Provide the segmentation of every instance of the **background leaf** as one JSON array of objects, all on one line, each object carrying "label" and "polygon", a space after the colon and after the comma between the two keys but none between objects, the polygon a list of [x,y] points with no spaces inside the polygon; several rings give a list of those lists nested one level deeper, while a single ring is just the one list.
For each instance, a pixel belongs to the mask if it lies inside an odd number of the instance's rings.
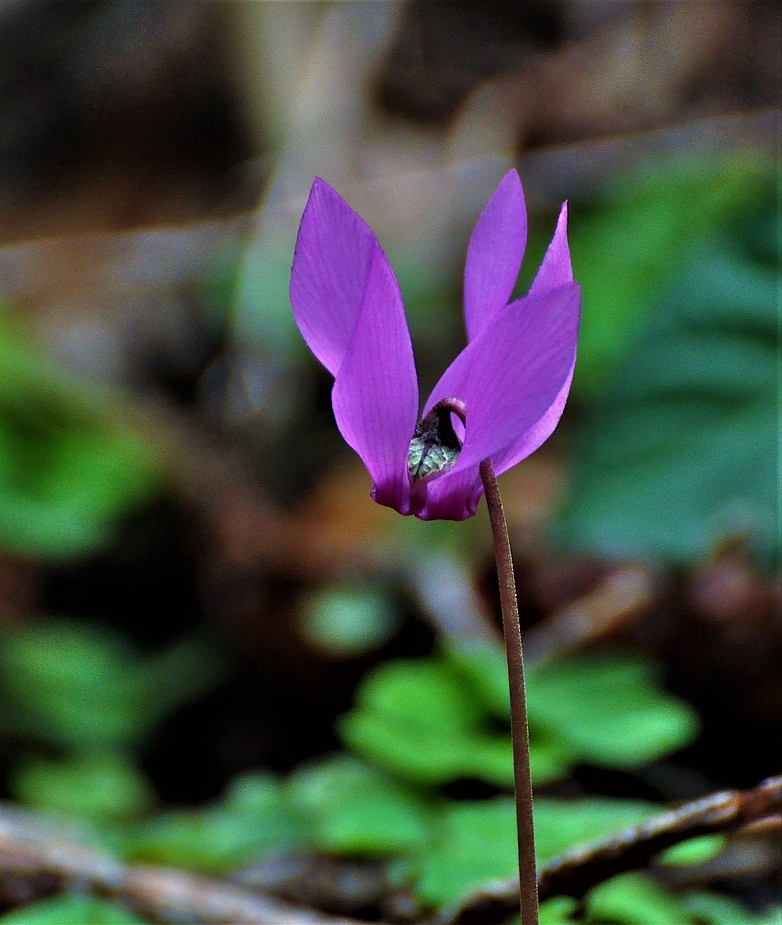
[{"label": "background leaf", "polygon": [[221,801],[195,810],[181,810],[157,815],[129,829],[122,843],[124,854],[133,859],[220,873],[271,851],[289,849],[306,843],[303,822],[290,809],[281,780],[271,775],[254,773],[241,776],[233,781]]},{"label": "background leaf", "polygon": [[5,707],[0,723],[10,729],[68,750],[107,750],[134,745],[144,740],[159,722],[176,707],[215,685],[224,672],[223,658],[208,643],[194,635],[149,655],[141,655],[125,636],[105,626],[75,620],[43,618],[33,625],[5,629],[0,636],[0,685]]},{"label": "background leaf", "polygon": [[528,704],[531,728],[543,730],[566,745],[572,758],[596,765],[620,768],[638,767],[679,749],[692,742],[699,728],[696,712],[682,701],[665,692],[656,682],[656,671],[649,661],[630,654],[612,653],[591,653],[567,657],[530,669],[528,686]]},{"label": "background leaf", "polygon": [[778,224],[773,222],[776,206],[773,189],[768,192],[765,208],[698,248],[687,267],[618,369],[607,397],[586,419],[574,445],[569,500],[559,526],[559,536],[572,546],[608,557],[644,556],[685,564],[701,558],[727,539],[744,535],[762,560],[773,563],[780,555],[777,436],[779,427]]},{"label": "background leaf", "polygon": [[[518,856],[514,802],[509,796],[474,802],[455,802],[444,806],[432,829],[431,840],[419,861],[415,891],[422,902],[438,907],[460,901],[476,889],[496,879],[507,879],[518,874]],[[539,862],[543,862],[576,845],[610,833],[626,826],[636,824],[653,813],[655,808],[652,804],[612,799],[567,801],[542,797],[535,800],[536,851]]]},{"label": "background leaf", "polygon": [[106,542],[112,521],[152,493],[160,479],[159,462],[152,448],[124,417],[119,406],[106,409],[107,394],[96,401],[44,357],[21,331],[12,326],[0,310],[0,543],[25,554],[46,558],[59,558],[85,554]]},{"label": "background leaf", "polygon": [[400,775],[419,783],[440,784],[461,777],[478,777],[503,786],[511,786],[513,781],[512,754],[509,735],[497,734],[484,725],[485,713],[470,687],[445,660],[409,660],[385,663],[366,679],[358,693],[356,707],[340,720],[339,731],[344,741],[358,753]]},{"label": "background leaf", "polygon": [[123,907],[100,898],[67,894],[53,898],[33,903],[19,908],[0,917],[0,921],[5,925],[145,925],[144,921]]},{"label": "background leaf", "polygon": [[574,271],[583,291],[584,308],[574,389],[579,396],[599,396],[611,372],[670,283],[693,260],[692,247],[762,203],[769,174],[768,164],[748,155],[727,157],[690,159],[681,157],[654,160],[604,189],[591,205],[572,204],[569,235]]},{"label": "background leaf", "polygon": [[59,761],[34,758],[23,759],[14,769],[8,785],[14,796],[33,808],[49,810],[98,822],[138,815],[152,807],[154,798],[146,777],[134,761],[121,753],[109,751],[89,754]]},{"label": "background leaf", "polygon": [[592,889],[587,896],[588,921],[597,923],[606,922],[617,922],[629,925],[661,925],[665,923],[688,925],[693,921],[683,904],[648,875],[637,871],[614,877]]},{"label": "background leaf", "polygon": [[429,808],[414,791],[375,768],[344,754],[338,754],[318,762],[298,768],[287,782],[287,797],[298,812],[309,821],[309,833],[314,845],[329,852],[383,855],[417,848],[425,842],[428,832]]}]

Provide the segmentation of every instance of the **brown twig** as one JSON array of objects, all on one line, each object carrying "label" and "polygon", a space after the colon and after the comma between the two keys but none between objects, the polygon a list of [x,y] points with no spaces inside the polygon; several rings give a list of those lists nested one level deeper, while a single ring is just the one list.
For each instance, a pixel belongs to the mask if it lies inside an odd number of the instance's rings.
[{"label": "brown twig", "polygon": [[[766,779],[754,789],[743,791],[721,791],[657,815],[638,826],[625,829],[610,837],[577,848],[548,862],[539,872],[539,894],[541,901],[559,895],[568,895],[580,898],[592,887],[619,873],[643,867],[658,853],[685,840],[706,834],[730,832],[780,812],[782,808],[782,776]],[[442,925],[500,925],[515,911],[518,901],[518,886],[515,880],[508,880],[488,890],[483,890],[473,895],[452,914],[442,920]]]},{"label": "brown twig", "polygon": [[205,923],[229,923],[233,925],[362,925],[355,920],[330,916],[279,902],[275,899],[231,883],[171,868],[127,864],[69,837],[68,833],[35,819],[30,813],[3,806],[0,810],[0,871],[25,876],[46,873],[67,881],[76,881],[80,886],[125,902],[160,921],[196,920]]}]

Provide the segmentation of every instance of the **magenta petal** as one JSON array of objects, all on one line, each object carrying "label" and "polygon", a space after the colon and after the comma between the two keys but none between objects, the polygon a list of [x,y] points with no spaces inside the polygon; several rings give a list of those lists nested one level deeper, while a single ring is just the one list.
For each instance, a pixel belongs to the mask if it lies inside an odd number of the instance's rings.
[{"label": "magenta petal", "polygon": [[509,447],[521,438],[544,417],[554,404],[570,374],[574,363],[580,315],[580,289],[574,282],[553,290],[518,300],[510,305],[459,355],[434,389],[424,412],[440,399],[451,395],[459,398],[466,404],[466,429],[464,445],[452,473],[475,465]]},{"label": "magenta petal", "polygon": [[[508,470],[537,450],[549,437],[557,425],[564,410],[572,382],[575,365],[574,363],[565,382],[551,405],[538,422],[511,445],[494,456],[493,460],[495,472],[499,474]],[[567,202],[561,209],[554,235],[530,290],[529,295],[537,295],[548,290],[554,289],[573,280],[572,270],[567,238]]]},{"label": "magenta petal", "polygon": [[469,245],[464,276],[464,310],[468,341],[473,340],[498,312],[505,308],[517,279],[525,250],[527,231],[526,209],[521,182],[516,171],[511,169],[502,179],[475,226]]},{"label": "magenta petal", "polygon": [[345,440],[360,456],[374,482],[373,497],[377,502],[394,508],[405,515],[410,512],[410,488],[407,470],[407,453],[418,416],[418,389],[412,346],[398,284],[381,248],[376,245],[370,266],[363,300],[351,340],[336,378],[332,394],[332,401],[337,425]]},{"label": "magenta petal", "polygon": [[295,320],[306,342],[319,361],[335,376],[342,364],[362,305],[370,267],[378,243],[370,228],[326,182],[315,177],[298,233],[292,269],[290,295]]},{"label": "magenta petal", "polygon": [[496,454],[493,458],[495,473],[499,475],[508,470],[536,451],[549,437],[556,427],[562,415],[572,383],[575,366],[575,362],[565,382],[551,405],[541,418],[515,442],[505,449]]},{"label": "magenta petal", "polygon": [[561,209],[554,235],[527,295],[537,295],[547,290],[554,289],[573,281],[572,269],[567,236],[567,228],[568,208],[566,202]]},{"label": "magenta petal", "polygon": [[450,472],[427,483],[426,505],[416,515],[423,520],[448,520],[461,521],[474,515],[483,492],[478,466],[455,472]]}]

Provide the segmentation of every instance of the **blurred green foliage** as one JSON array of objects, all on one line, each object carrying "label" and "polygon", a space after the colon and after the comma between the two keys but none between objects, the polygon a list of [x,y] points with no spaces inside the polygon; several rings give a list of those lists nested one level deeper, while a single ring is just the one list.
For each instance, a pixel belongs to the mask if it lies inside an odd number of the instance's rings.
[{"label": "blurred green foliage", "polygon": [[222,678],[225,665],[210,644],[194,636],[153,654],[142,654],[123,636],[99,625],[52,618],[27,626],[6,627],[0,633],[0,732],[22,743],[10,773],[9,787],[13,795],[30,806],[101,823],[138,815],[154,805],[152,790],[134,755],[158,724],[180,705],[203,693]]},{"label": "blurred green foliage", "polygon": [[241,776],[234,780],[221,800],[213,805],[196,810],[177,810],[159,814],[126,828],[122,833],[122,850],[126,857],[208,871],[226,871],[254,857],[275,851],[298,847],[306,842],[306,822],[285,799],[283,783],[276,776],[258,773]]},{"label": "blurred green foliage", "polygon": [[645,166],[602,187],[590,203],[572,205],[569,226],[569,238],[575,277],[582,287],[584,308],[574,389],[580,396],[600,394],[610,373],[671,284],[689,266],[696,266],[700,260],[694,250],[712,235],[743,221],[747,215],[764,207],[775,170],[768,161],[752,152],[727,156],[695,157],[678,155],[651,159]]},{"label": "blurred green foliage", "polygon": [[351,748],[365,757],[416,783],[439,784],[462,777],[480,778],[500,786],[510,786],[513,780],[512,757],[509,734],[491,732],[480,703],[462,677],[444,660],[388,661],[370,674],[358,692],[354,709],[340,720],[339,730],[342,737]]},{"label": "blurred green foliage", "polygon": [[310,764],[296,770],[287,781],[286,791],[288,799],[298,812],[310,818],[309,837],[315,846],[328,852],[380,855],[398,853],[422,848],[427,839],[429,808],[420,795],[379,768],[371,766],[349,755],[337,754],[328,759]]},{"label": "blurred green foliage", "polygon": [[401,616],[391,597],[381,590],[356,584],[337,584],[321,588],[307,596],[299,610],[299,624],[301,633],[314,648],[334,658],[346,658],[355,657],[378,648],[390,639],[398,628]]},{"label": "blurred green foliage", "polygon": [[8,787],[16,798],[28,806],[97,822],[104,822],[131,817],[151,809],[155,802],[152,790],[136,760],[125,754],[111,749],[94,752],[79,753],[74,756],[53,760],[34,755],[24,756],[16,763],[11,772]]},{"label": "blurred green foliage", "polygon": [[81,555],[101,547],[109,538],[112,521],[149,495],[160,480],[160,465],[149,442],[143,439],[110,396],[97,394],[78,384],[46,358],[27,335],[9,319],[0,306],[0,544],[28,556],[51,559]]},{"label": "blurred green foliage", "polygon": [[[514,805],[511,795],[512,771],[508,717],[507,669],[501,648],[487,645],[446,651],[429,658],[382,663],[367,675],[339,729],[349,749],[299,766],[286,776],[254,773],[235,778],[220,801],[196,809],[154,812],[154,795],[133,754],[166,713],[220,677],[211,652],[195,639],[155,654],[142,656],[121,636],[84,623],[52,620],[4,631],[0,653],[0,714],[3,728],[31,744],[21,749],[10,776],[11,792],[26,805],[72,819],[104,847],[128,859],[223,873],[273,853],[306,850],[388,858],[392,878],[412,888],[423,908],[440,908],[458,902],[488,881],[512,876],[517,865]],[[607,652],[564,657],[529,668],[530,717],[537,784],[566,774],[578,762],[632,770],[690,742],[698,730],[694,712],[661,688],[654,665],[634,654]],[[730,917],[730,908],[710,894],[695,895],[692,908],[645,877],[633,875],[604,883],[587,897],[586,924],[659,922],[660,909],[674,910],[685,925],[763,925],[760,919]],[[576,845],[638,823],[660,809],[653,803],[607,798],[557,799],[539,795],[535,807],[539,862],[544,862]],[[69,921],[137,922],[120,906],[96,906],[81,896],[65,896],[16,911],[8,922]],[[500,794],[488,799],[460,800],[447,797],[440,785],[471,776],[497,786]],[[717,854],[723,841],[711,839],[677,849],[666,862],[691,863]],[[545,905],[543,922],[567,922],[573,904],[560,898]],[[37,750],[36,743],[59,751],[59,757]]]},{"label": "blurred green foliage", "polygon": [[33,903],[19,908],[0,917],[0,921],[5,925],[145,925],[145,921],[118,904],[96,897],[91,897],[68,893],[54,898]]},{"label": "blurred green foliage", "polygon": [[8,627],[0,635],[0,690],[3,696],[2,726],[67,750],[133,748],[145,741],[153,728],[176,707],[212,687],[223,675],[224,667],[214,649],[198,638],[191,637],[153,654],[141,654],[126,637],[104,626],[67,619],[43,619],[30,626]]},{"label": "blurred green foliage", "polygon": [[702,922],[706,925],[778,925],[782,912],[779,906],[768,908],[765,912],[753,913],[749,911],[736,901],[726,896],[720,894],[703,892],[693,892],[682,896],[682,904],[690,916],[698,923]]},{"label": "blurred green foliage", "polygon": [[[416,894],[427,906],[440,907],[461,901],[477,888],[493,880],[512,878],[518,871],[518,850],[516,838],[515,804],[512,798],[503,796],[481,801],[454,801],[443,804],[433,826],[427,849],[407,863],[415,880]],[[567,801],[540,797],[535,800],[536,851],[539,863],[547,861],[576,844],[607,835],[620,828],[639,823],[655,811],[654,805],[615,799]]]},{"label": "blurred green foliage", "polygon": [[658,861],[663,864],[683,866],[700,864],[715,856],[723,848],[725,841],[725,836],[717,834],[696,837],[680,843],[668,849],[659,856]]},{"label": "blurred green foliage", "polygon": [[[763,563],[780,561],[778,474],[779,394],[779,205],[772,179],[766,176],[761,203],[756,200],[726,228],[689,248],[687,262],[618,363],[604,398],[589,411],[572,445],[570,498],[559,527],[559,536],[572,546],[610,557],[645,556],[682,564],[697,562],[727,540],[743,536]],[[594,309],[586,302],[585,317]]]},{"label": "blurred green foliage", "polygon": [[[257,854],[299,846],[340,854],[396,856],[396,875],[413,883],[419,900],[436,907],[457,901],[486,880],[512,875],[516,859],[514,806],[510,796],[478,801],[456,801],[443,797],[437,786],[460,778],[475,777],[509,790],[513,785],[510,733],[489,729],[508,718],[507,670],[501,649],[486,647],[424,659],[387,662],[369,673],[358,693],[354,710],[343,718],[340,730],[349,747],[363,755],[364,761],[343,752],[300,767],[285,779],[254,775],[242,778],[219,803],[205,809],[172,813],[135,824],[126,834],[125,851],[132,857],[221,871]],[[564,775],[573,763],[597,757],[598,763],[620,767],[639,766],[690,742],[698,728],[691,710],[658,687],[652,665],[626,653],[563,659],[530,671],[531,706],[546,701],[545,709],[531,708],[533,739],[541,753],[552,750],[557,756],[555,776]],[[539,856],[543,861],[578,843],[643,820],[657,809],[653,804],[609,799],[567,801],[539,798],[536,802]],[[658,708],[663,720],[646,724],[644,739],[627,742],[638,715]],[[608,720],[590,736],[577,736],[572,732],[604,712]],[[580,714],[571,704],[580,692],[586,698]],[[543,780],[554,776],[544,759]],[[597,747],[600,739],[616,744]]]},{"label": "blurred green foliage", "polygon": [[666,890],[648,875],[640,872],[630,872],[610,879],[593,888],[587,896],[587,922],[620,922],[629,925],[656,925],[666,922],[688,925],[693,922],[680,899]]}]

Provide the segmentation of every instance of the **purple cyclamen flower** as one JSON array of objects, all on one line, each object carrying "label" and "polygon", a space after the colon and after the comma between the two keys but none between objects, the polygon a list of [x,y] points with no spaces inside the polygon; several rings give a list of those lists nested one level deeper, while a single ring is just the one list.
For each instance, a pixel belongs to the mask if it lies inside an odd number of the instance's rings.
[{"label": "purple cyclamen flower", "polygon": [[551,435],[563,411],[572,380],[580,315],[580,289],[573,279],[566,234],[567,206],[563,205],[552,241],[527,295],[508,304],[521,264],[526,242],[526,209],[519,175],[513,170],[506,174],[478,220],[469,244],[464,277],[464,307],[468,344],[442,376],[424,406],[420,422],[418,388],[412,346],[398,282],[372,230],[327,183],[316,177],[302,218],[293,261],[290,295],[296,323],[314,355],[335,376],[332,403],[339,431],[363,461],[373,481],[372,497],[379,503],[420,518],[462,520],[474,514],[483,491],[478,465],[489,457],[498,476],[535,451]]}]

